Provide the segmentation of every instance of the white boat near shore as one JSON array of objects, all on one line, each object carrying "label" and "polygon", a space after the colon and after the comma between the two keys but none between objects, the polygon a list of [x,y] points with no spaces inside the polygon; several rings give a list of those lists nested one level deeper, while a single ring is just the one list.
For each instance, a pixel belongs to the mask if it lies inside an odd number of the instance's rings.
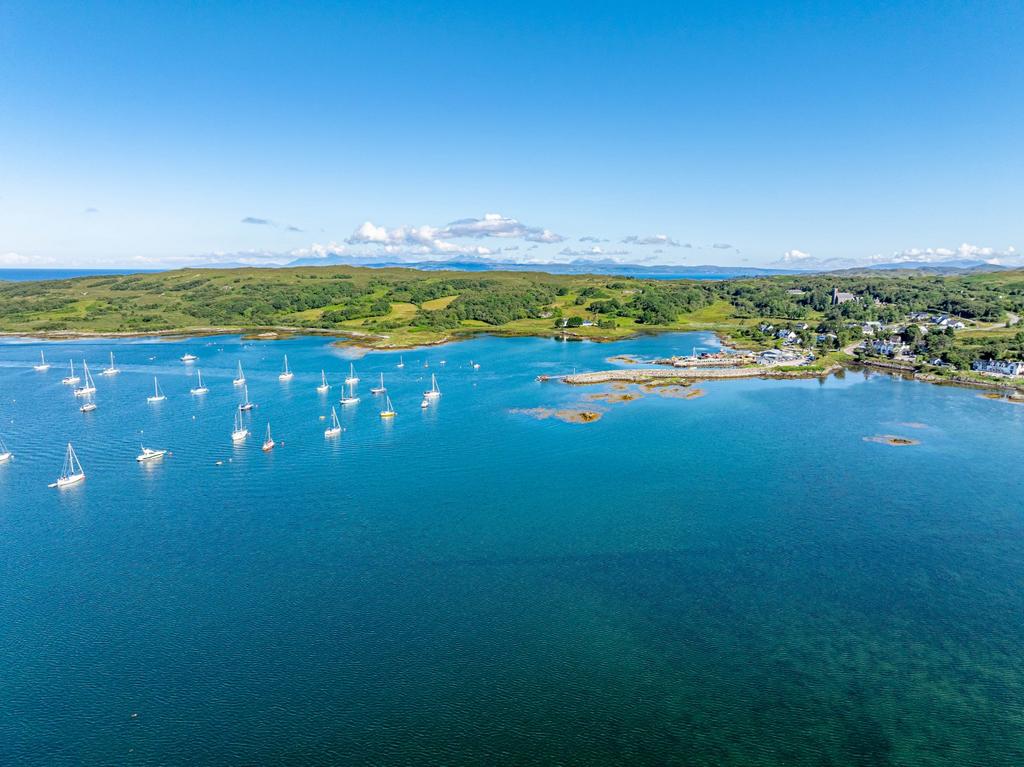
[{"label": "white boat near shore", "polygon": [[424,399],[429,400],[437,399],[441,396],[441,392],[437,386],[436,377],[433,373],[431,379],[431,388],[424,393]]},{"label": "white boat near shore", "polygon": [[44,353],[41,349],[40,354],[40,363],[33,366],[33,369],[40,372],[44,372],[49,370],[51,366],[45,359]]},{"label": "white boat near shore", "polygon": [[69,360],[69,374],[62,379],[61,383],[65,385],[77,385],[82,380],[75,372],[73,362],[73,360]]},{"label": "white boat near shore", "polygon": [[105,368],[100,372],[101,376],[110,377],[114,376],[120,373],[120,370],[116,367],[114,359],[114,354],[111,350],[109,354],[109,366]]},{"label": "white boat near shore", "polygon": [[386,393],[386,388],[384,384],[383,373],[380,373],[380,382],[379,386],[374,387],[370,389],[371,394],[377,395]]}]

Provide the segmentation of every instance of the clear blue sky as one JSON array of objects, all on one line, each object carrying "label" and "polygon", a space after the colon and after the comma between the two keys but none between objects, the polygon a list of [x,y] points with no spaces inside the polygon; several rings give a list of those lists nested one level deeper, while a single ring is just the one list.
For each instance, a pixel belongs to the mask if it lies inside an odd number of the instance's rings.
[{"label": "clear blue sky", "polygon": [[[0,265],[188,263],[252,252],[281,255],[331,243],[347,253],[448,254],[483,246],[499,257],[540,259],[598,248],[626,261],[765,264],[794,249],[821,259],[853,259],[914,249],[1024,246],[1024,60],[1024,4],[1017,2],[560,3],[556,2],[109,3],[0,1]],[[501,233],[548,231],[558,236],[455,238],[447,223],[498,212]],[[621,241],[667,235],[680,247]],[[372,237],[352,237],[367,220],[374,224]]]}]

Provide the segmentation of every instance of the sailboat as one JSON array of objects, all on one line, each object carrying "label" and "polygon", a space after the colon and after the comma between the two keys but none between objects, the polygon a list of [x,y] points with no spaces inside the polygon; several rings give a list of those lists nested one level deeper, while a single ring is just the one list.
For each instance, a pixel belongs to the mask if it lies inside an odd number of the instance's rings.
[{"label": "sailboat", "polygon": [[249,436],[249,430],[243,425],[241,412],[236,409],[234,417],[234,424],[231,436],[233,442],[241,442]]},{"label": "sailboat", "polygon": [[349,376],[345,379],[344,383],[351,386],[358,383],[360,379],[358,377],[355,373],[354,368],[354,364],[350,362],[350,372]]},{"label": "sailboat", "polygon": [[96,390],[94,381],[88,367],[87,362],[83,360],[84,382],[83,386],[74,390],[74,395],[77,397],[89,395],[95,393]]},{"label": "sailboat", "polygon": [[321,372],[321,383],[316,389],[317,392],[322,394],[328,392],[331,386],[328,384],[324,369]]},{"label": "sailboat", "polygon": [[70,442],[67,445],[67,449],[61,473],[55,482],[47,485],[52,488],[61,488],[81,482],[85,479],[85,475],[84,470]]},{"label": "sailboat", "polygon": [[371,388],[370,392],[373,394],[382,394],[386,392],[386,388],[384,384],[383,378],[383,374],[381,372],[380,377],[380,385],[376,387]]},{"label": "sailboat", "polygon": [[385,409],[380,411],[380,417],[383,419],[388,419],[396,417],[396,412],[394,409],[391,401],[389,395],[386,395],[386,404]]},{"label": "sailboat", "polygon": [[190,394],[196,396],[208,394],[208,388],[204,385],[201,374],[201,370],[197,369],[198,386],[190,389]]},{"label": "sailboat", "polygon": [[437,385],[436,376],[432,373],[431,380],[431,389],[423,393],[424,399],[430,400],[435,399],[441,396],[441,393]]},{"label": "sailboat", "polygon": [[114,360],[114,355],[112,351],[110,353],[110,362],[109,366],[101,371],[101,375],[108,377],[113,376],[119,374],[120,370],[116,366]]},{"label": "sailboat", "polygon": [[158,384],[157,378],[154,375],[154,394],[146,398],[148,403],[156,403],[164,401],[166,398],[164,394],[161,391]]},{"label": "sailboat", "polygon": [[429,407],[429,401],[425,398],[421,400],[421,404],[420,405],[421,409],[425,409]]},{"label": "sailboat", "polygon": [[480,364],[472,361],[470,361],[470,364],[473,369],[476,370],[480,369]]},{"label": "sailboat", "polygon": [[404,360],[402,356],[400,354],[400,360],[396,367],[400,369],[405,367]]},{"label": "sailboat", "polygon": [[241,386],[245,385],[246,381],[242,368],[241,362],[239,360],[237,370],[237,375],[233,382],[233,386]]},{"label": "sailboat", "polygon": [[348,383],[349,389],[348,396],[342,396],[339,401],[341,405],[349,405],[359,403],[359,397],[354,394],[354,383]]},{"label": "sailboat", "polygon": [[185,363],[190,363],[196,361],[199,357],[190,353],[186,353],[179,359]]},{"label": "sailboat", "polygon": [[96,404],[91,393],[86,395],[86,400],[79,408],[81,412],[85,413],[94,411],[98,408]]},{"label": "sailboat", "polygon": [[247,386],[244,386],[244,399],[242,403],[240,403],[238,407],[239,411],[249,411],[255,408],[255,404],[249,400]]},{"label": "sailboat", "polygon": [[168,451],[164,449],[152,449],[140,445],[141,452],[136,457],[136,461],[141,463],[155,460],[163,458],[167,453]]},{"label": "sailboat", "polygon": [[276,444],[272,437],[270,425],[268,420],[267,427],[266,436],[261,448],[264,452],[268,452],[274,448]]},{"label": "sailboat", "polygon": [[0,464],[9,461],[13,457],[13,453],[8,449],[3,440],[0,436]]},{"label": "sailboat", "polygon": [[35,371],[44,372],[50,369],[50,364],[46,362],[44,353],[41,349],[40,354],[40,363],[33,366]]},{"label": "sailboat", "polygon": [[292,379],[294,375],[290,370],[288,366],[288,362],[287,355],[284,355],[284,367],[283,371],[279,376],[279,381],[288,381]]},{"label": "sailboat", "polygon": [[70,361],[69,375],[62,379],[61,383],[65,385],[75,385],[79,383],[81,379],[75,373],[73,365],[73,360]]},{"label": "sailboat", "polygon": [[332,438],[340,435],[342,430],[335,408],[332,406],[331,417],[331,425],[324,432],[325,438]]}]

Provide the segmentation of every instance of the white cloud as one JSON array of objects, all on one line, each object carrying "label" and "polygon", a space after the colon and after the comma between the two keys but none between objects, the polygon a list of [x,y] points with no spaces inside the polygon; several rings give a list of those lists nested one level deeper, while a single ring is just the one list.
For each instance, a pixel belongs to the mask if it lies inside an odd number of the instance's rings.
[{"label": "white cloud", "polygon": [[625,237],[620,241],[624,244],[645,245],[658,245],[674,247],[682,246],[679,242],[664,234],[657,234],[648,236],[632,235]]},{"label": "white cloud", "polygon": [[548,229],[527,226],[515,219],[489,212],[481,219],[460,219],[440,228],[427,225],[417,227],[407,226],[392,228],[377,225],[370,221],[365,222],[345,241],[351,245],[374,245],[389,253],[400,253],[450,255],[490,255],[497,252],[487,247],[461,245],[453,240],[492,238],[516,238],[537,243],[557,243],[563,241],[564,237]]},{"label": "white cloud", "polygon": [[785,252],[780,262],[790,264],[805,261],[812,258],[810,254],[797,249],[793,249]]},{"label": "white cloud", "polygon": [[55,260],[49,257],[33,256],[29,256],[11,251],[0,254],[0,267],[9,268],[44,268],[54,264]]}]

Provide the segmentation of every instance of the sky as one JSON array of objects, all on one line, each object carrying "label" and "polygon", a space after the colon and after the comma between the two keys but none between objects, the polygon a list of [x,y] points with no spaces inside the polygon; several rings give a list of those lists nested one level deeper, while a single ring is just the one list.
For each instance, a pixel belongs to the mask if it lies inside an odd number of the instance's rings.
[{"label": "sky", "polygon": [[566,2],[165,2],[125,3],[0,0],[0,267],[170,266],[221,263],[274,264],[330,256],[397,261],[477,258],[537,262],[591,258],[643,264],[809,265],[971,258],[1024,264],[1024,139],[1024,3],[1016,2]]}]

